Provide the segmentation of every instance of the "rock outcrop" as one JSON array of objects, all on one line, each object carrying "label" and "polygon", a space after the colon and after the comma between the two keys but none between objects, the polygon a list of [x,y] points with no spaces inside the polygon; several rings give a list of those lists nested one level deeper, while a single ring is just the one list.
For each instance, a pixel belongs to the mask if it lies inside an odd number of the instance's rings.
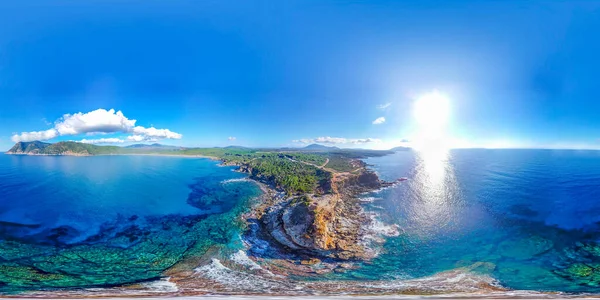
[{"label": "rock outcrop", "polygon": [[364,240],[368,225],[372,221],[363,211],[356,196],[360,193],[380,188],[389,184],[380,180],[375,173],[364,170],[358,174],[346,173],[339,173],[334,175],[331,182],[333,192],[325,195],[304,195],[286,199],[264,208],[260,220],[264,230],[273,240],[290,251],[314,257],[320,257],[347,260],[369,259],[374,257],[375,253]]}]

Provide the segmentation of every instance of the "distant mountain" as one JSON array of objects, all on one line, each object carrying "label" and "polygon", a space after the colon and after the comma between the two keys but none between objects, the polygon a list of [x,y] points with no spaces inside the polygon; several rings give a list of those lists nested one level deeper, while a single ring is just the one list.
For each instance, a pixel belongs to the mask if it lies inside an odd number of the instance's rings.
[{"label": "distant mountain", "polygon": [[235,149],[246,150],[251,149],[246,147],[241,146],[237,146],[233,145],[231,146],[222,147],[225,149]]},{"label": "distant mountain", "polygon": [[51,145],[50,143],[46,143],[38,141],[34,141],[32,142],[19,142],[15,144],[12,148],[7,151],[7,153],[12,154],[37,154],[47,147]]},{"label": "distant mountain", "polygon": [[153,143],[155,144],[135,144],[124,147],[125,148],[145,149],[178,149],[182,147],[180,147],[168,145],[165,145],[157,143]]},{"label": "distant mountain", "polygon": [[318,144],[311,144],[301,149],[307,150],[324,151],[339,150],[340,148],[333,146],[326,146]]},{"label": "distant mountain", "polygon": [[398,147],[391,148],[390,151],[395,151],[393,152],[400,151],[404,151],[412,149],[409,147],[398,146]]},{"label": "distant mountain", "polygon": [[123,152],[123,148],[115,146],[98,146],[94,145],[68,141],[66,142],[60,142],[52,144],[36,141],[31,142],[21,142],[17,143],[5,153],[10,154],[43,155],[73,155],[80,156],[106,154],[117,154]]}]

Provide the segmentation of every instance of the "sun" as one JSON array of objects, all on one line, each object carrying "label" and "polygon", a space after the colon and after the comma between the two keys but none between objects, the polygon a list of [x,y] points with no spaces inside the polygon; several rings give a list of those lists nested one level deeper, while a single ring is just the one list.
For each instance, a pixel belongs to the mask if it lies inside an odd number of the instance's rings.
[{"label": "sun", "polygon": [[428,133],[442,133],[447,124],[450,112],[449,101],[446,96],[436,91],[431,93],[426,94],[417,99],[414,105],[414,116],[420,131],[424,131]]},{"label": "sun", "polygon": [[413,111],[416,127],[413,137],[413,148],[425,151],[430,151],[444,149],[449,147],[449,138],[447,135],[447,130],[450,113],[450,101],[446,96],[436,91],[423,95],[415,101]]}]

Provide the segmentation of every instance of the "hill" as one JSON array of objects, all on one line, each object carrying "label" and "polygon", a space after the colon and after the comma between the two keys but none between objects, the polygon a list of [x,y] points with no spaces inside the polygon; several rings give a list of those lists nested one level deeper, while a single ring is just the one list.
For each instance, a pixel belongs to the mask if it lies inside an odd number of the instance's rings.
[{"label": "hill", "polygon": [[127,146],[123,147],[125,148],[136,149],[180,149],[181,147],[174,146],[170,145],[165,145],[157,143],[153,143],[155,144],[135,144]]},{"label": "hill", "polygon": [[50,143],[46,143],[38,141],[34,141],[32,142],[19,142],[15,144],[12,148],[7,151],[8,154],[39,154],[42,150],[51,145]]},{"label": "hill", "polygon": [[326,146],[318,144],[312,144],[302,148],[303,150],[322,151],[326,151],[339,150],[340,148],[333,146]]},{"label": "hill", "polygon": [[89,155],[114,154],[122,153],[124,148],[113,146],[98,146],[94,145],[68,141],[66,142],[59,142],[52,144],[36,141],[32,142],[21,142],[17,143],[5,153],[10,154],[43,155],[78,155],[82,156]]},{"label": "hill", "polygon": [[391,148],[389,151],[393,151],[395,152],[400,151],[404,151],[411,150],[411,148],[409,147],[398,146],[398,147]]}]

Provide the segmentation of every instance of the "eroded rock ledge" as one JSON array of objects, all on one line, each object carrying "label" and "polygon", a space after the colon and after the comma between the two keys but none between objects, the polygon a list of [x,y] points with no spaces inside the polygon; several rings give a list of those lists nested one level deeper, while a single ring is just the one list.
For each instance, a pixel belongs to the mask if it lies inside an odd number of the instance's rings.
[{"label": "eroded rock ledge", "polygon": [[[366,238],[373,234],[370,230],[371,219],[363,210],[357,198],[358,194],[379,189],[394,184],[380,180],[374,172],[363,169],[358,172],[352,173],[333,173],[330,182],[324,184],[330,186],[329,192],[324,194],[307,194],[288,197],[273,197],[255,209],[253,216],[257,220],[256,224],[260,227],[261,235],[283,247],[288,252],[299,254],[305,257],[326,258],[341,260],[367,260],[375,257],[377,252],[372,248],[372,241]],[[241,171],[250,171],[242,167]],[[272,195],[276,195],[275,191],[271,190]]]}]

